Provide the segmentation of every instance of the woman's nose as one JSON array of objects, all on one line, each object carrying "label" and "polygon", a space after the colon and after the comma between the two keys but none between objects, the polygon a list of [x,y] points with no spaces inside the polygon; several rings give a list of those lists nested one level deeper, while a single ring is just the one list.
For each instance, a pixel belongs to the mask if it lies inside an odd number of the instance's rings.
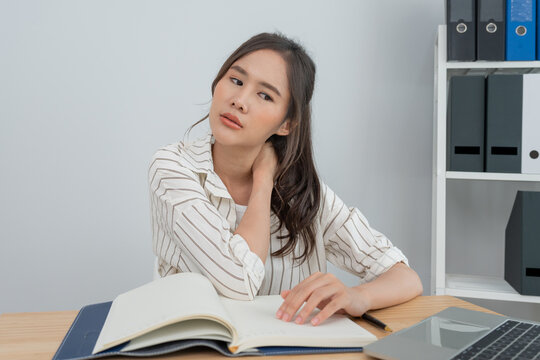
[{"label": "woman's nose", "polygon": [[232,98],[231,103],[232,101],[231,105],[235,107],[239,110],[244,113],[247,112],[247,103],[243,94],[241,92],[234,97]]}]

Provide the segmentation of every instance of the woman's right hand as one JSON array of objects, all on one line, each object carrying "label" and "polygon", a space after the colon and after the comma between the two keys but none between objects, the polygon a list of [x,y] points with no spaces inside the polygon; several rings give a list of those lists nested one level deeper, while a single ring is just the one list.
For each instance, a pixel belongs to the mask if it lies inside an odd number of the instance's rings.
[{"label": "woman's right hand", "polygon": [[264,143],[260,151],[253,164],[252,168],[252,172],[254,180],[258,180],[262,178],[271,181],[272,185],[274,182],[274,178],[277,167],[277,156],[274,147],[270,141]]}]

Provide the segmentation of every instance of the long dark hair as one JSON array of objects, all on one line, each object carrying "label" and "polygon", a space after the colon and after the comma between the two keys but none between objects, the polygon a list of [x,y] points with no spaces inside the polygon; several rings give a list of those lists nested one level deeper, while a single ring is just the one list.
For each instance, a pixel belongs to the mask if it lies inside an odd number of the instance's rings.
[{"label": "long dark hair", "polygon": [[[301,45],[279,33],[261,33],[250,38],[234,51],[224,63],[212,83],[211,90],[213,96],[216,85],[226,73],[235,61],[248,54],[257,50],[268,49],[278,52],[283,58],[287,64],[287,74],[290,93],[290,99],[287,112],[283,120],[290,119],[290,133],[286,136],[272,135],[269,139],[272,143],[278,159],[278,167],[276,171],[275,183],[271,199],[271,208],[280,220],[278,231],[284,224],[289,234],[278,238],[288,238],[287,244],[270,255],[275,256],[285,256],[292,252],[300,237],[304,244],[304,251],[299,255],[294,257],[295,261],[303,262],[312,254],[315,244],[315,223],[320,204],[320,181],[313,161],[311,133],[311,108],[310,103],[314,88],[316,68],[314,63]],[[196,125],[208,118],[208,114],[190,127],[188,132]]]}]

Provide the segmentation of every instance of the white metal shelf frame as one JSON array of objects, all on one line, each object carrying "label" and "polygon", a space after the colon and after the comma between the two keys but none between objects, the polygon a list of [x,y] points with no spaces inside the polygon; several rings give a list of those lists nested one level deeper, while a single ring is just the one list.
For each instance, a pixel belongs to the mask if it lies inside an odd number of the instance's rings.
[{"label": "white metal shelf frame", "polygon": [[540,174],[526,174],[504,173],[490,173],[468,172],[446,171],[446,179],[454,179],[477,180],[509,181],[532,182],[540,182]]},{"label": "white metal shelf frame", "polygon": [[481,73],[486,74],[511,72],[528,73],[540,73],[540,61],[488,62],[484,61],[470,62],[446,62],[446,25],[439,25],[435,44],[434,69],[434,92],[433,163],[432,196],[432,264],[431,268],[432,274],[431,292],[437,295],[449,295],[465,297],[502,300],[540,303],[540,296],[524,296],[517,293],[504,279],[495,277],[486,277],[462,274],[446,274],[446,192],[447,180],[454,179],[489,181],[517,181],[540,182],[540,175],[462,172],[446,171],[446,145],[447,100],[448,80],[451,75],[473,73]]}]

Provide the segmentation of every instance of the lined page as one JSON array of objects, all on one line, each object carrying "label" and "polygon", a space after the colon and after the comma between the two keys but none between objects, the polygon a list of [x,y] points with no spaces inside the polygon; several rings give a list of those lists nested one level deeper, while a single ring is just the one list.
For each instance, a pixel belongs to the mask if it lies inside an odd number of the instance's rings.
[{"label": "lined page", "polygon": [[114,300],[102,330],[94,348],[93,354],[122,343],[135,337],[174,323],[181,320],[199,318],[215,318],[230,326],[231,321],[221,303],[218,295],[213,286],[207,278],[200,274],[194,273],[179,273],[159,279],[120,295]]},{"label": "lined page", "polygon": [[190,339],[205,339],[220,340],[228,342],[232,340],[230,332],[222,325],[214,321],[198,319],[192,319],[169,325],[138,337],[130,341],[128,345],[122,348],[122,351],[130,351],[166,342]]},{"label": "lined page", "polygon": [[231,344],[238,346],[238,351],[261,346],[306,346],[329,347],[360,347],[377,340],[376,336],[355,323],[345,315],[335,314],[318,326],[314,326],[309,323],[319,310],[315,310],[303,324],[299,325],[291,321],[287,322],[277,319],[274,315],[284,300],[278,294],[268,296],[258,296],[252,301],[238,301],[221,298],[223,304],[233,321],[238,334],[238,344]]}]

